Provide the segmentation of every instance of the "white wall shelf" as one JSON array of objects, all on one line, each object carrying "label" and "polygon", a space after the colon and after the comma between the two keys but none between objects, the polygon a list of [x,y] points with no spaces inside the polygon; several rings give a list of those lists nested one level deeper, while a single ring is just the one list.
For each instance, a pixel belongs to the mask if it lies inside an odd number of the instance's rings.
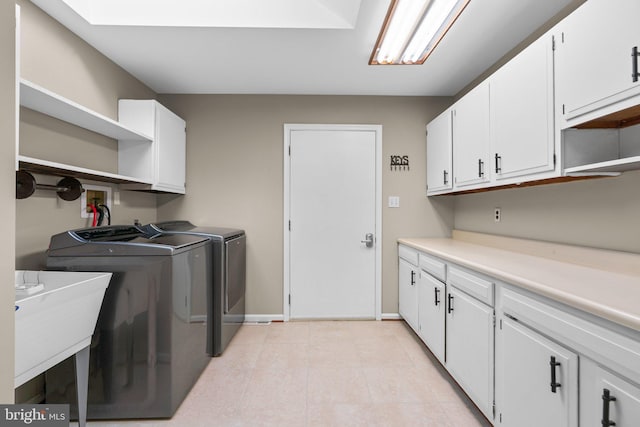
[{"label": "white wall shelf", "polygon": [[152,138],[122,125],[114,120],[89,109],[79,104],[33,83],[25,79],[20,79],[20,105],[77,126],[117,140],[136,141],[144,141],[151,142]]},{"label": "white wall shelf", "polygon": [[61,176],[71,176],[77,178],[88,179],[119,184],[125,183],[146,184],[151,184],[151,182],[142,180],[132,177],[105,172],[54,162],[20,155],[18,158],[20,169],[36,173]]},{"label": "white wall shelf", "polygon": [[640,156],[634,156],[625,158],[588,164],[564,169],[565,175],[570,176],[576,173],[611,173],[609,172],[618,173],[640,169]]}]

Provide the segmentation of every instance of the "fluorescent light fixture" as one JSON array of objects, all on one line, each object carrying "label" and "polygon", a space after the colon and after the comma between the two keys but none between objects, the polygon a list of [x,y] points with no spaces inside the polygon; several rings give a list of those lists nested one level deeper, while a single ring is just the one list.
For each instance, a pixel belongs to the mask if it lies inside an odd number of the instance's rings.
[{"label": "fluorescent light fixture", "polygon": [[369,64],[423,64],[454,22],[471,0],[392,0],[373,52],[370,59]]}]

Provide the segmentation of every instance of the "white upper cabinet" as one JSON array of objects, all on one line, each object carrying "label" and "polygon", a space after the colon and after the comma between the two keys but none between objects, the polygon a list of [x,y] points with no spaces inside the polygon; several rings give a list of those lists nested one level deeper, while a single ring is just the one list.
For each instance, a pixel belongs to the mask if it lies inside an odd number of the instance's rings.
[{"label": "white upper cabinet", "polygon": [[449,192],[453,187],[452,166],[452,127],[451,110],[448,109],[433,120],[427,126],[427,194],[430,195]]},{"label": "white upper cabinet", "polygon": [[[429,195],[475,190],[481,188],[518,184],[525,182],[558,177],[561,171],[556,165],[556,133],[554,117],[554,39],[551,33],[547,33],[529,46],[487,79],[474,88],[451,107],[452,117],[453,186],[443,184],[444,168],[440,162],[436,168],[428,161]],[[443,157],[445,137],[433,137],[429,134],[443,127],[444,117],[440,116],[427,126],[429,132],[427,151],[439,153]],[[432,182],[439,185],[433,189]]]},{"label": "white upper cabinet", "polygon": [[[557,26],[560,37],[557,46],[557,63],[556,70],[558,105],[564,109],[563,117],[567,122],[562,127],[566,127],[631,106],[623,104],[613,105],[640,94],[640,78],[637,73],[639,69],[640,58],[631,53],[640,49],[640,26],[637,21],[640,14],[640,2],[636,0],[589,0]],[[640,102],[634,101],[634,105]]]},{"label": "white upper cabinet", "polygon": [[184,194],[185,190],[186,166],[186,128],[185,121],[154,100],[119,100],[119,121],[131,128],[153,137],[152,143],[139,143],[128,141],[120,141],[118,153],[119,169],[120,174],[134,176],[149,181],[150,185],[130,184],[123,188]]},{"label": "white upper cabinet", "polygon": [[499,70],[490,78],[491,124],[493,155],[493,170],[496,180],[526,176],[554,170],[555,139],[554,134],[553,37],[548,33],[533,43]]},{"label": "white upper cabinet", "polygon": [[485,81],[475,88],[460,100],[452,107],[453,113],[453,145],[454,187],[458,188],[490,181],[490,154],[491,148],[489,107],[490,103],[489,96],[489,84]]}]

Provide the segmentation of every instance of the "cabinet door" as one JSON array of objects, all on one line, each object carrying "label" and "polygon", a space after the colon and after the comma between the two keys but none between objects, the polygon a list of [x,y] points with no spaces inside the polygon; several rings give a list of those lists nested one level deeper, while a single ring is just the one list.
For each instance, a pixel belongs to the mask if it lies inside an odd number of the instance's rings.
[{"label": "cabinet door", "polygon": [[577,427],[578,359],[577,355],[505,316],[500,323],[500,364],[497,368],[496,384],[497,402],[503,426],[526,427],[551,426],[566,427]]},{"label": "cabinet door", "polygon": [[493,144],[493,155],[491,161],[491,167],[497,180],[534,174],[554,170],[554,137],[553,56],[552,37],[548,35],[540,38],[515,57],[493,75],[490,82],[491,100],[491,124]]},{"label": "cabinet door", "polygon": [[634,81],[632,74],[633,64],[640,59],[632,56],[632,48],[636,47],[640,48],[640,26],[637,21],[640,14],[640,2],[636,0],[589,0],[559,24],[558,29],[561,33],[557,51],[557,85],[560,98],[560,104],[564,106],[564,118],[570,119],[616,102],[640,92],[640,79]]},{"label": "cabinet door", "polygon": [[399,258],[399,281],[398,285],[399,299],[399,313],[408,324],[417,332],[418,330],[418,313],[417,288],[416,284],[418,279],[418,272],[417,267],[413,265],[401,258]]},{"label": "cabinet door", "polygon": [[446,367],[480,409],[489,419],[493,419],[492,408],[493,399],[494,369],[494,342],[493,309],[452,286],[448,286],[446,325]]},{"label": "cabinet door", "polygon": [[452,189],[452,134],[451,111],[447,110],[432,121],[427,126],[427,194],[432,194],[440,192],[445,192]]},{"label": "cabinet door", "polygon": [[640,423],[640,388],[602,368],[590,360],[581,361],[580,372],[580,414],[581,426],[588,427],[614,426],[619,427],[637,427]]},{"label": "cabinet door", "polygon": [[186,166],[186,130],[185,123],[182,119],[160,104],[156,104],[156,138],[154,142],[157,146],[155,147],[156,159],[156,189],[180,191],[184,192],[185,188]]},{"label": "cabinet door", "polygon": [[418,307],[419,329],[418,334],[436,357],[443,363],[445,362],[445,287],[444,283],[438,280],[425,271],[421,271],[418,286]]},{"label": "cabinet door", "polygon": [[490,143],[489,87],[489,83],[485,81],[468,93],[453,106],[453,146],[454,184],[456,188],[490,181],[490,154],[491,150]]}]

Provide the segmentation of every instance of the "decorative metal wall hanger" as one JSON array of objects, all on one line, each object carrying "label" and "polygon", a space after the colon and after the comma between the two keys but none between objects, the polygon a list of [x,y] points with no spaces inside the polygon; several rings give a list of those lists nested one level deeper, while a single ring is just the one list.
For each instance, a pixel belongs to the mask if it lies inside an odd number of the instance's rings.
[{"label": "decorative metal wall hanger", "polygon": [[16,199],[25,199],[32,195],[36,189],[56,191],[57,195],[62,199],[66,201],[72,201],[78,199],[85,190],[83,188],[81,183],[76,179],[72,177],[65,177],[58,181],[57,185],[37,184],[34,177],[28,172],[20,170],[16,172]]},{"label": "decorative metal wall hanger", "polygon": [[405,170],[409,171],[409,159],[408,155],[390,155],[390,170],[394,171]]}]

